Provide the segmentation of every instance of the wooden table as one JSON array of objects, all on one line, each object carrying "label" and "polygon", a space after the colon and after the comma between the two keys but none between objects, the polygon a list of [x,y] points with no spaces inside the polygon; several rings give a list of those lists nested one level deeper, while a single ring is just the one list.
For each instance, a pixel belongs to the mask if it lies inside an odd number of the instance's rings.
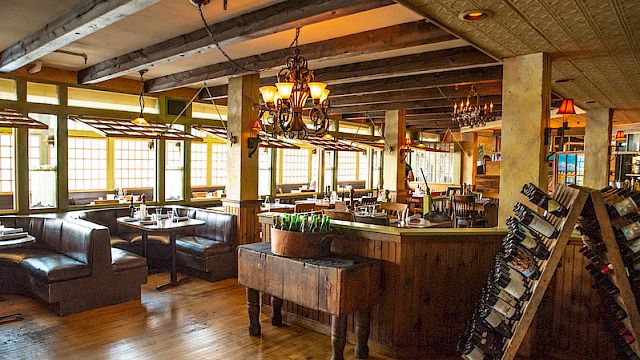
[{"label": "wooden table", "polygon": [[[0,240],[0,250],[19,247],[27,244],[35,242],[35,238],[30,235],[25,236],[27,237],[17,239],[5,240]],[[21,321],[24,319],[24,315],[21,313],[11,313],[13,314],[1,315],[0,318],[0,325],[8,323],[17,321]]]},{"label": "wooden table", "polygon": [[302,259],[277,256],[272,253],[268,242],[238,246],[238,282],[247,287],[247,301],[249,317],[249,334],[258,337],[262,330],[259,322],[260,304],[259,291],[272,295],[272,325],[282,326],[282,302],[286,300],[316,310],[331,314],[331,337],[333,353],[332,360],[342,360],[346,342],[347,314],[355,313],[356,358],[363,359],[368,357],[368,341],[370,330],[371,307],[378,302],[381,294],[381,265],[379,260],[357,257],[342,257],[336,256],[314,259]]},{"label": "wooden table", "polygon": [[117,219],[118,224],[136,229],[141,231],[145,258],[147,258],[147,253],[148,233],[169,233],[170,237],[171,271],[171,279],[169,283],[157,286],[156,290],[161,291],[171,287],[177,286],[190,280],[190,277],[184,277],[178,281],[177,274],[176,241],[176,235],[178,231],[191,227],[200,226],[206,224],[203,220],[189,219],[185,221],[175,222],[168,219],[159,220],[155,224],[149,225],[143,225],[139,220],[133,221],[125,221],[126,217],[121,217]]}]

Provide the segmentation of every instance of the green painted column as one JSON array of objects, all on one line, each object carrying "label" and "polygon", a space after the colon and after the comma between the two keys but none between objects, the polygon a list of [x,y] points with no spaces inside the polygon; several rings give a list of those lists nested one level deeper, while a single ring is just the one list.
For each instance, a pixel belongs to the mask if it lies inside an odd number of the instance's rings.
[{"label": "green painted column", "polygon": [[[191,141],[184,141],[183,158],[184,163],[183,168],[183,198],[185,202],[190,203],[192,190],[191,189]],[[185,125],[184,132],[191,133],[191,125]]]},{"label": "green painted column", "polygon": [[57,177],[57,207],[59,211],[67,211],[69,207],[68,172],[68,112],[67,108],[68,104],[68,86],[58,85],[58,97],[60,106],[58,111],[55,143],[56,147]]},{"label": "green painted column", "polygon": [[165,179],[165,152],[166,144],[165,140],[156,140],[156,192],[154,198],[155,202],[159,205],[165,205]]}]

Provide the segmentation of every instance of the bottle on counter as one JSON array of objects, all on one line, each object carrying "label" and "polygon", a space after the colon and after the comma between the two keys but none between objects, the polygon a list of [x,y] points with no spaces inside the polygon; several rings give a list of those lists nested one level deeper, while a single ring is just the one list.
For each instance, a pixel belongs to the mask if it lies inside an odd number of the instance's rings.
[{"label": "bottle on counter", "polygon": [[144,194],[141,195],[140,213],[140,217],[141,219],[149,217],[148,216],[148,214],[146,200],[146,195]]}]

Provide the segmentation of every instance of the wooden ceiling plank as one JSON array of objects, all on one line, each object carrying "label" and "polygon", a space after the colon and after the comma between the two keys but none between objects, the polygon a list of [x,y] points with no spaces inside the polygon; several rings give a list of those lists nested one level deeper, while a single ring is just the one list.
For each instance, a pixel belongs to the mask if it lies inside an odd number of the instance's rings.
[{"label": "wooden ceiling plank", "polygon": [[[214,24],[210,24],[210,29],[220,46],[225,46],[318,22],[390,5],[395,2],[388,0],[300,0],[296,1],[283,1],[273,5]],[[198,30],[101,62],[78,72],[78,84],[89,84],[104,81],[146,68],[151,65],[162,63],[210,49],[215,46],[204,27]]]},{"label": "wooden ceiling plank", "polygon": [[[415,21],[321,41],[299,46],[300,53],[308,60],[336,59],[437,43],[457,39],[454,36],[431,24],[424,21]],[[214,80],[231,76],[237,76],[246,74],[250,72],[239,68],[232,62],[228,61],[222,63],[214,64],[148,80],[145,84],[146,92],[153,92],[164,91],[197,83],[207,80]],[[292,49],[286,48],[234,60],[245,69],[265,71],[283,67],[286,59],[292,55]]]},{"label": "wooden ceiling plank", "polygon": [[[442,108],[449,109],[453,107],[453,100],[445,99],[439,99],[435,100],[422,100],[398,102],[381,103],[361,105],[350,105],[338,107],[334,107],[331,109],[331,113],[336,114],[360,112],[364,112],[388,110],[392,110],[401,108],[412,109]],[[495,104],[501,104],[502,99],[502,95],[494,95],[492,96],[487,96],[483,97],[483,102],[492,102]]]},{"label": "wooden ceiling plank", "polygon": [[110,25],[122,19],[156,3],[161,0],[92,0],[84,1],[44,27],[15,43],[0,53],[0,72],[10,72],[30,63]]},{"label": "wooden ceiling plank", "polygon": [[[329,87],[331,91],[330,99],[346,96],[359,95],[382,92],[401,90],[420,89],[440,87],[457,85],[462,86],[473,84],[477,84],[499,82],[502,80],[502,65],[490,66],[470,69],[449,71],[443,71],[430,73],[371,80],[336,84]],[[227,85],[222,85],[218,86],[208,87],[211,97],[207,91],[202,91],[200,96],[201,100],[220,99],[227,97]],[[264,85],[275,83],[276,79],[271,77],[269,78],[263,78],[260,82]]]}]

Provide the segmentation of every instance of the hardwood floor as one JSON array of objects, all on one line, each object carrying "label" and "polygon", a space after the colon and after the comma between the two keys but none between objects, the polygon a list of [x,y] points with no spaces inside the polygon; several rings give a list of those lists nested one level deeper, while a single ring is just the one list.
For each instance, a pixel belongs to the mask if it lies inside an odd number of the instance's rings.
[{"label": "hardwood floor", "polygon": [[[155,286],[168,281],[168,273],[150,275],[149,281],[143,288],[142,303],[133,302],[112,306],[59,318],[33,299],[15,295],[0,295],[0,315],[20,311],[26,316],[24,321],[0,325],[0,359],[83,359],[286,359],[329,359],[331,355],[330,337],[292,325],[277,328],[271,325],[269,316],[261,315],[262,337],[256,338],[248,335],[248,323],[244,289],[233,279],[212,283],[194,278],[190,283],[160,293],[155,290]],[[355,359],[352,345],[348,344],[345,350],[345,359]],[[373,353],[370,359],[389,359]]]}]

